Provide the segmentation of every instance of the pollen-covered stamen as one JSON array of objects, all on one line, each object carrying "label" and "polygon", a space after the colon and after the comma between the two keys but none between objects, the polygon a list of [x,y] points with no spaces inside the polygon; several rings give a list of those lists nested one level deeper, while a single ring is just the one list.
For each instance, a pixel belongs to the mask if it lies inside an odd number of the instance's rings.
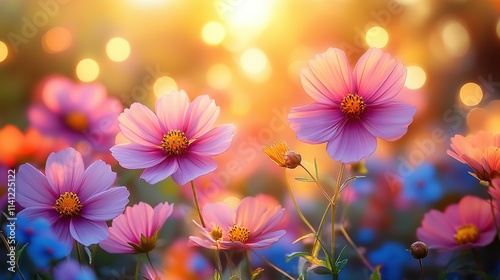
[{"label": "pollen-covered stamen", "polygon": [[456,231],[454,238],[457,244],[463,245],[464,244],[471,243],[477,240],[478,236],[479,236],[479,232],[478,228],[474,225],[470,224],[466,224],[459,227]]},{"label": "pollen-covered stamen", "polygon": [[79,214],[83,206],[80,202],[79,197],[75,194],[71,192],[65,192],[64,194],[60,195],[60,196],[56,201],[54,206],[53,207],[61,216],[66,217],[70,217],[75,216]]},{"label": "pollen-covered stamen", "polygon": [[248,240],[250,235],[250,231],[245,227],[243,226],[239,226],[235,225],[231,227],[230,226],[228,233],[228,234],[230,241],[238,241],[244,243]]},{"label": "pollen-covered stamen", "polygon": [[341,110],[348,118],[352,118],[359,117],[364,111],[366,106],[364,102],[362,97],[356,94],[348,94],[342,101],[340,105],[341,109]]},{"label": "pollen-covered stamen", "polygon": [[210,232],[211,237],[216,241],[222,239],[223,234],[222,229],[218,226],[214,224],[211,231]]},{"label": "pollen-covered stamen", "polygon": [[85,130],[88,126],[88,120],[86,115],[80,112],[72,112],[68,114],[67,114],[64,119],[65,124],[71,129],[75,131],[81,131]]},{"label": "pollen-covered stamen", "polygon": [[172,130],[163,136],[160,147],[167,155],[172,156],[176,156],[182,154],[183,154],[189,145],[189,141],[185,135],[185,133],[178,130]]}]

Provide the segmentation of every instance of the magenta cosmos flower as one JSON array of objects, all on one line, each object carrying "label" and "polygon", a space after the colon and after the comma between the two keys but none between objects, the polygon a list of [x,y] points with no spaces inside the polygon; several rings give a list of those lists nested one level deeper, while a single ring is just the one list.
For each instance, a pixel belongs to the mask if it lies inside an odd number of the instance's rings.
[{"label": "magenta cosmos flower", "polygon": [[110,166],[99,160],[95,162],[85,169],[81,154],[71,148],[62,151],[50,154],[47,160],[44,174],[29,164],[24,164],[20,166],[17,178],[18,203],[25,208],[18,214],[31,219],[39,217],[46,218],[50,222],[56,236],[61,240],[70,244],[75,240],[86,246],[97,243],[107,238],[108,232],[106,221],[113,219],[122,213],[128,201],[129,193],[125,187],[111,187],[116,180],[116,173],[112,172]]},{"label": "magenta cosmos flower", "polygon": [[496,231],[490,205],[485,200],[472,196],[465,196],[458,204],[454,204],[447,207],[444,212],[432,210],[425,214],[422,222],[422,226],[417,229],[417,235],[418,239],[424,241],[430,248],[437,249],[462,250],[478,247],[482,247],[491,243],[495,237]]},{"label": "magenta cosmos flower", "polygon": [[86,144],[91,146],[93,150],[100,152],[107,151],[114,144],[115,136],[119,131],[117,118],[123,108],[118,99],[108,96],[106,89],[100,84],[83,83],[79,84],[74,84],[68,79],[63,77],[55,76],[47,79],[41,86],[41,103],[33,105],[29,108],[28,117],[31,124],[42,133],[47,135],[59,137],[67,141],[71,144]]},{"label": "magenta cosmos flower", "polygon": [[284,209],[280,206],[269,206],[254,197],[245,197],[234,210],[228,205],[221,203],[216,203],[206,204],[201,212],[207,227],[205,228],[196,223],[201,228],[203,237],[190,236],[189,244],[192,246],[201,246],[211,249],[245,249],[262,248],[267,247],[278,241],[286,232],[283,229]]},{"label": "magenta cosmos flower", "polygon": [[486,181],[488,185],[492,178],[496,176],[500,176],[500,134],[493,135],[491,132],[480,131],[475,134],[466,137],[456,134],[451,140],[451,150],[447,150],[447,154],[451,156],[460,162],[469,165],[473,170],[474,176],[480,180]]},{"label": "magenta cosmos flower", "polygon": [[331,158],[346,163],[358,161],[372,154],[376,147],[376,137],[391,141],[400,138],[407,132],[407,128],[412,121],[416,110],[413,106],[400,101],[395,100],[404,84],[406,77],[406,68],[388,54],[383,53],[380,49],[371,48],[361,57],[352,71],[346,56],[342,50],[330,48],[325,53],[317,55],[301,73],[301,80],[306,93],[316,102],[304,106],[292,108],[287,118],[291,127],[295,132],[299,140],[308,143],[315,144],[327,142],[327,151]]},{"label": "magenta cosmos flower", "polygon": [[122,133],[131,143],[116,145],[111,148],[112,155],[117,159],[122,167],[130,169],[145,169],[141,177],[152,185],[172,175],[173,180],[179,184],[183,185],[199,176],[206,174],[216,169],[217,163],[212,157],[226,151],[230,146],[234,132],[234,126],[230,124],[212,128],[220,112],[220,108],[216,106],[214,100],[205,95],[199,96],[190,103],[187,94],[182,91],[162,95],[156,102],[156,114],[140,103],[134,103],[119,116],[119,125]]},{"label": "magenta cosmos flower", "polygon": [[109,238],[99,243],[100,247],[110,253],[145,253],[150,251],[155,248],[159,231],[163,226],[167,219],[173,213],[173,206],[165,202],[157,205],[154,209],[148,204],[141,202],[138,204],[126,208],[124,213],[119,216],[112,221],[112,225],[109,229]]}]

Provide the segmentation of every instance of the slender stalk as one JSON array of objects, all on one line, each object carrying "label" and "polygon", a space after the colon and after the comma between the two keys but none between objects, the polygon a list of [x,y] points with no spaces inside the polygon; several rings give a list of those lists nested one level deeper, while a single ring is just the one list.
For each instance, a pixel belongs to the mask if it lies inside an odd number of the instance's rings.
[{"label": "slender stalk", "polygon": [[[7,240],[3,234],[2,235],[0,230],[0,236],[4,244],[7,249],[8,253],[12,252],[9,244]],[[15,261],[15,266],[20,276],[23,280],[26,280],[20,269],[18,261],[20,260],[17,257]]]},{"label": "slender stalk", "polygon": [[317,179],[306,167],[301,164],[300,165],[308,174],[315,183],[327,200],[331,203],[332,203],[332,201],[330,197],[326,191],[322,188]]},{"label": "slender stalk", "polygon": [[75,245],[76,249],[77,257],[80,264],[83,264],[83,258],[82,260],[81,250],[78,242],[76,241],[75,240]]},{"label": "slender stalk", "polygon": [[297,203],[293,193],[290,185],[286,176],[286,168],[284,168],[284,173],[285,181],[288,191],[290,194],[292,201],[297,212],[297,213],[301,219],[314,234],[316,234],[316,232],[315,230],[305,217],[301,211]]},{"label": "slender stalk", "polygon": [[152,263],[151,259],[149,255],[149,252],[147,252],[145,253],[149,263],[155,275],[155,278],[159,278],[159,277],[158,273],[157,273],[155,268]]},{"label": "slender stalk", "polygon": [[424,280],[424,272],[422,263],[422,259],[418,259],[419,263],[420,270],[421,274],[421,279]]},{"label": "slender stalk", "polygon": [[220,258],[220,253],[218,248],[218,246],[214,252],[214,258],[217,270],[218,270],[220,275],[222,275],[223,271],[222,270],[222,266]]},{"label": "slender stalk", "polygon": [[270,262],[263,256],[259,255],[260,254],[253,252],[258,256],[268,265],[273,268],[287,278],[293,280],[295,280],[295,278],[294,278],[281,269]]},{"label": "slender stalk", "polygon": [[327,207],[324,212],[319,224],[316,234],[316,237],[315,241],[313,245],[312,255],[313,257],[317,257],[320,248],[320,244],[318,240],[320,237],[321,231],[327,216],[330,210],[330,207],[333,205],[329,203]]},{"label": "slender stalk", "polygon": [[202,225],[205,229],[205,226],[206,228],[204,220],[202,216],[198,201],[196,192],[194,184],[194,181],[190,181],[191,184],[193,195],[194,200],[197,211]]},{"label": "slender stalk", "polygon": [[337,205],[336,205],[338,197],[339,197],[339,192],[344,169],[345,165],[345,163],[341,163],[340,168],[337,179],[335,189],[331,211],[331,249],[332,259],[335,259],[335,217]]},{"label": "slender stalk", "polygon": [[361,252],[360,250],[350,237],[342,224],[340,226],[340,230],[350,245],[353,247],[363,263],[373,272],[375,269],[364,256]]},{"label": "slender stalk", "polygon": [[136,255],[137,259],[135,271],[134,278],[136,280],[138,280],[139,272],[139,257],[140,256]]},{"label": "slender stalk", "polygon": [[250,261],[249,252],[248,250],[245,250],[244,255],[245,260],[250,278],[252,275],[252,270]]}]

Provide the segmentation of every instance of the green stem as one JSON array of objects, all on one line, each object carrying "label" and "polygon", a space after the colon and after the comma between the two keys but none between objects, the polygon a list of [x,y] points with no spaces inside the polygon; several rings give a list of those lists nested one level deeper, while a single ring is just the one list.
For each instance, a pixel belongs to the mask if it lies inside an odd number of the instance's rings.
[{"label": "green stem", "polygon": [[194,181],[191,181],[191,184],[193,195],[194,200],[197,211],[200,218],[201,223],[204,228],[206,227],[205,224],[204,219],[203,219],[199,205],[197,196],[194,184]]},{"label": "green stem", "polygon": [[263,256],[260,255],[254,252],[254,253],[262,259],[265,263],[279,272],[284,276],[289,279],[294,280],[295,280],[294,278],[282,270],[281,269],[270,262]]},{"label": "green stem", "polygon": [[305,217],[301,211],[297,203],[286,175],[286,168],[284,168],[284,173],[285,181],[288,191],[290,194],[292,201],[297,212],[297,213],[301,219],[314,234],[316,234],[316,232],[315,230]]},{"label": "green stem", "polygon": [[83,264],[83,259],[81,254],[81,250],[78,242],[76,241],[75,240],[75,245],[76,249],[77,257],[80,264]]},{"label": "green stem", "polygon": [[147,252],[145,253],[149,263],[155,275],[155,278],[159,278],[159,277],[158,273],[157,273],[155,268],[152,263],[151,259],[149,255],[149,252]]},{"label": "green stem", "polygon": [[315,241],[313,245],[312,255],[313,257],[317,257],[320,248],[320,244],[318,240],[319,240],[322,228],[326,219],[327,215],[328,214],[330,210],[331,205],[330,202],[324,212],[319,224],[316,235],[316,237]]},{"label": "green stem", "polygon": [[136,280],[138,280],[139,274],[139,255],[136,255],[137,259],[134,278]]},{"label": "green stem", "polygon": [[[1,233],[2,231],[0,230],[0,236],[9,254],[11,251],[11,247],[8,242],[4,235],[2,234]],[[23,280],[26,280],[20,269],[18,261],[19,261],[19,257],[18,256],[15,260],[15,266],[20,276]]]},{"label": "green stem", "polygon": [[373,272],[375,269],[364,256],[356,245],[350,237],[342,224],[340,226],[340,230],[350,245],[353,247],[363,263]]},{"label": "green stem", "polygon": [[222,266],[220,258],[220,253],[218,248],[218,246],[214,252],[214,256],[216,267],[219,272],[219,273],[221,276],[223,272],[222,271]]},{"label": "green stem", "polygon": [[331,251],[332,259],[336,259],[335,256],[335,217],[337,205],[336,204],[339,196],[339,192],[344,169],[345,165],[345,163],[341,163],[340,169],[339,172],[336,183],[332,206],[331,211]]},{"label": "green stem", "polygon": [[330,197],[326,191],[322,188],[317,179],[306,167],[301,164],[300,165],[308,174],[315,183],[319,189],[328,201],[330,203],[332,203],[332,201]]},{"label": "green stem", "polygon": [[418,259],[419,263],[420,270],[421,274],[421,279],[424,280],[424,272],[422,263],[422,259]]}]

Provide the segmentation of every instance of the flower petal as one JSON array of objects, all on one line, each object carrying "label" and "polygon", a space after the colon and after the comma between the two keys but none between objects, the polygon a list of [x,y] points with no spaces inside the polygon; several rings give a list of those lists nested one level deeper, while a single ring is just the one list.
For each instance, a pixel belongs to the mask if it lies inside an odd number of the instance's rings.
[{"label": "flower petal", "polygon": [[192,154],[184,154],[184,155],[177,157],[178,165],[178,169],[172,176],[173,180],[179,185],[183,185],[192,180],[202,175],[209,173],[217,168],[217,164],[215,160],[210,157],[201,156]]},{"label": "flower petal", "polygon": [[333,159],[346,163],[355,162],[359,161],[363,158],[370,156],[375,150],[377,144],[376,139],[369,131],[365,129],[360,121],[354,120],[348,120],[337,132],[337,133],[328,143],[326,148],[328,153]]},{"label": "flower petal", "polygon": [[390,101],[385,103],[374,106],[371,106],[366,109],[362,117],[364,126],[370,133],[376,137],[392,141],[398,139],[404,135],[407,131],[409,124],[413,121],[413,117],[416,112],[416,108],[406,103],[395,101]]},{"label": "flower petal", "polygon": [[69,246],[72,247],[74,243],[74,239],[71,234],[70,231],[70,219],[66,218],[58,218],[51,223],[52,228],[54,233],[61,242],[63,242]]},{"label": "flower petal", "polygon": [[287,119],[290,124],[290,126],[300,140],[307,143],[316,144],[329,141],[337,132],[337,131],[345,119],[345,115],[337,108],[331,107],[331,106],[318,103],[313,103],[308,105],[292,108]]},{"label": "flower petal", "polygon": [[208,240],[193,236],[191,236],[189,237],[188,246],[200,246],[204,247],[208,249],[217,249],[216,243],[213,241],[212,240]]},{"label": "flower petal", "polygon": [[109,232],[108,238],[100,242],[99,245],[100,247],[109,253],[122,254],[130,254],[134,253],[134,252],[133,248],[126,242],[130,242],[130,241],[126,239],[120,234],[110,229]]},{"label": "flower petal", "polygon": [[128,198],[130,194],[126,187],[114,187],[109,189],[102,192],[96,194],[86,200],[82,200],[83,207],[80,214],[84,218],[95,221],[107,221],[115,218],[119,215],[124,211],[125,207],[129,201]]},{"label": "flower petal", "polygon": [[60,196],[57,192],[49,183],[44,175],[30,164],[22,164],[19,169],[17,176],[17,202],[22,206],[26,208],[31,207],[35,207],[46,206],[50,207],[54,205],[56,200]]},{"label": "flower petal", "polygon": [[56,153],[51,153],[47,159],[45,171],[47,179],[52,188],[56,190],[58,194],[62,194],[66,192],[76,192],[81,183],[82,178],[84,171],[84,163],[81,154],[72,148],[68,148],[68,149],[60,151]]},{"label": "flower petal", "polygon": [[365,103],[371,105],[378,104],[391,99],[397,95],[403,86],[406,79],[406,69],[401,62],[398,61],[393,58],[387,53],[383,53],[381,49],[374,48],[370,48],[366,53],[361,56],[355,67],[354,72],[358,87],[358,95],[362,96]]},{"label": "flower petal", "polygon": [[189,104],[189,108],[187,114],[188,119],[187,124],[186,136],[190,139],[196,139],[200,137],[211,129],[220,113],[220,107],[216,106],[214,99],[210,99],[208,95],[203,95],[195,98],[191,104]]},{"label": "flower petal", "polygon": [[120,129],[123,135],[133,143],[135,143],[146,146],[152,146],[154,147],[160,145],[163,135],[158,118],[150,109],[143,105],[136,102],[131,105],[129,110],[127,107],[121,115],[118,118]]},{"label": "flower petal", "polygon": [[160,181],[165,179],[173,174],[178,170],[178,163],[176,159],[172,157],[167,157],[164,161],[154,166],[149,167],[145,169],[140,178],[145,180],[151,184],[155,184]]},{"label": "flower petal", "polygon": [[129,169],[138,169],[151,167],[159,164],[166,159],[166,155],[164,151],[157,147],[145,146],[138,144],[132,143],[127,144],[122,144],[113,146],[110,150],[114,158],[119,162],[122,167]]},{"label": "flower petal", "polygon": [[198,139],[188,146],[188,152],[196,154],[202,156],[213,156],[218,155],[226,151],[230,146],[232,142],[233,137],[235,128],[233,124],[229,124],[217,127],[216,127],[211,130],[207,133],[203,135]]},{"label": "flower petal", "polygon": [[346,95],[356,91],[356,87],[352,71],[350,65],[344,52],[341,50],[333,48],[329,48],[326,52],[315,56],[315,58],[309,61],[308,67],[304,68],[301,73],[301,81],[305,91],[310,96],[317,102],[325,104],[339,104]]},{"label": "flower petal", "polygon": [[82,217],[73,217],[70,222],[69,229],[72,237],[77,241],[85,246],[88,246],[92,244],[96,244],[108,237],[108,229],[104,221],[94,221],[88,220]]},{"label": "flower petal", "polygon": [[59,220],[60,216],[54,208],[50,207],[30,207],[24,209],[18,213],[19,217],[21,217],[25,218],[29,220],[36,220],[36,219],[41,217],[47,219],[51,224],[58,220]]},{"label": "flower petal", "polygon": [[155,107],[156,113],[158,117],[163,132],[168,132],[172,130],[178,130],[182,132],[186,132],[187,116],[189,105],[189,99],[185,91],[181,90],[178,92],[168,93],[161,96],[157,99]]},{"label": "flower petal", "polygon": [[286,234],[286,230],[277,230],[279,231],[274,231],[261,235],[254,239],[252,238],[247,244],[246,242],[247,247],[254,248],[264,248],[269,246],[277,242],[280,238]]},{"label": "flower petal", "polygon": [[480,198],[473,196],[468,195],[462,198],[458,205],[458,210],[461,220],[462,224],[473,224],[477,226],[480,232],[495,230],[493,221],[494,222],[491,210],[490,204],[484,200]]},{"label": "flower petal", "polygon": [[77,190],[80,201],[85,201],[91,196],[97,193],[103,192],[108,189],[112,186],[116,179],[116,173],[111,170],[111,166],[107,164],[101,160],[97,160],[88,167],[85,171],[82,178],[82,182],[78,191]]},{"label": "flower petal", "polygon": [[43,106],[38,105],[34,105],[29,108],[27,113],[30,124],[43,134],[52,135],[56,135],[56,134],[66,130],[61,117]]},{"label": "flower petal", "polygon": [[203,218],[205,222],[207,230],[211,230],[213,224],[220,227],[221,229],[226,230],[231,226],[233,226],[234,222],[233,217],[233,211],[229,205],[220,202],[215,203],[208,203],[203,207],[202,212]]}]

